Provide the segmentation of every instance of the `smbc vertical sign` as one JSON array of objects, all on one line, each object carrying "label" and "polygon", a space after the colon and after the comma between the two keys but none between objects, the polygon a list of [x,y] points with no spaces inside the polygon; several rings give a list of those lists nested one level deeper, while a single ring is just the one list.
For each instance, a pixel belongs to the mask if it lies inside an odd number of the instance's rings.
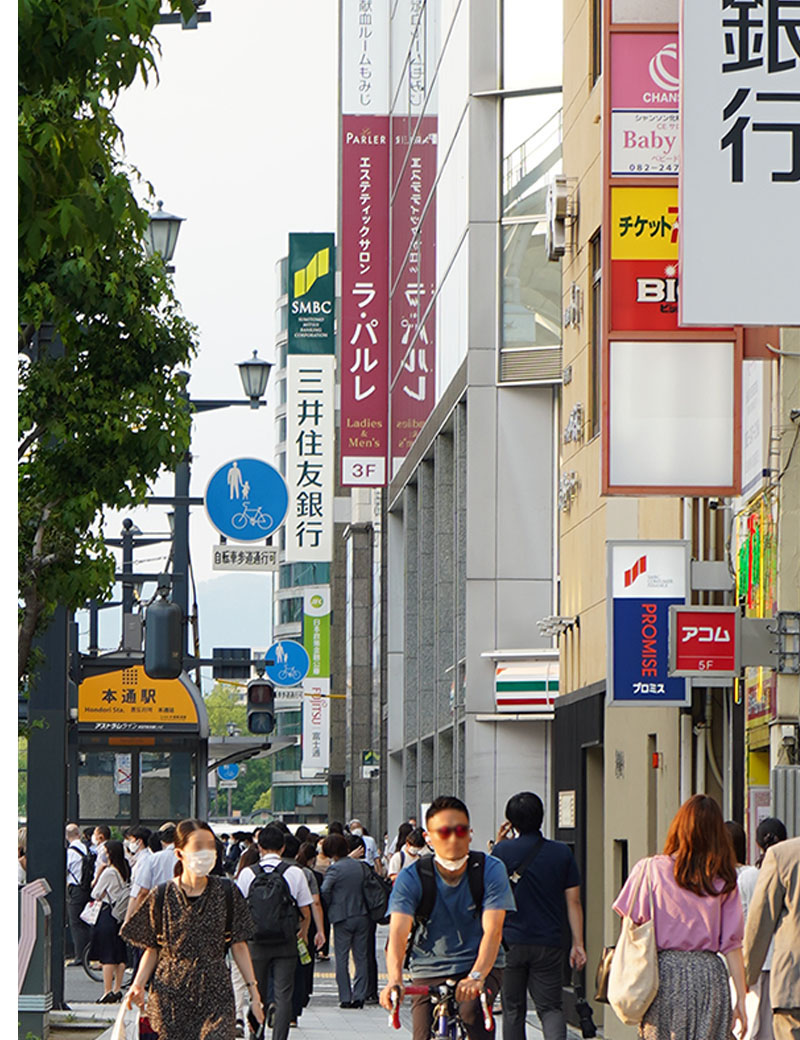
[{"label": "smbc vertical sign", "polygon": [[302,752],[301,773],[302,777],[310,777],[329,769],[330,723],[330,634],[331,604],[330,585],[307,588],[304,593],[303,644],[309,655],[310,667],[303,684],[302,733]]},{"label": "smbc vertical sign", "polygon": [[286,481],[289,493],[286,529],[285,558],[287,562],[329,562],[332,558],[335,433],[334,367],[335,363],[334,320],[335,288],[334,236],[330,233],[306,233],[289,235],[289,300],[287,366],[287,422]]},{"label": "smbc vertical sign", "polygon": [[288,355],[301,354],[334,354],[335,268],[334,235],[330,233],[291,233],[289,237],[288,334]]}]

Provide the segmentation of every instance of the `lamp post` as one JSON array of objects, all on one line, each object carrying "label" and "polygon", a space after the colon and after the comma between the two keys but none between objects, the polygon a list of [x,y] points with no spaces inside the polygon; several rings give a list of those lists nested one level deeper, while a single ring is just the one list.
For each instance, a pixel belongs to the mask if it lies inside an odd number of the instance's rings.
[{"label": "lamp post", "polygon": [[145,241],[146,254],[150,257],[157,253],[161,255],[165,263],[168,272],[174,272],[174,267],[170,266],[176,246],[181,224],[185,219],[163,211],[163,201],[157,200],[157,211],[150,215],[150,221]]}]

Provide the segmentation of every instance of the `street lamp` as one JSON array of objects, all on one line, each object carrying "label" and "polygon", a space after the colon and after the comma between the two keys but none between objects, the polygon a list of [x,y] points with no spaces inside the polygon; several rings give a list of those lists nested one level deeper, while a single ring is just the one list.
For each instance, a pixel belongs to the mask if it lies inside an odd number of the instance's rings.
[{"label": "street lamp", "polygon": [[157,212],[150,214],[150,221],[145,241],[146,254],[150,257],[157,253],[161,255],[165,264],[169,264],[173,257],[181,224],[184,219],[163,211],[163,201],[157,200]]},{"label": "street lamp", "polygon": [[260,399],[265,392],[272,366],[271,362],[258,358],[257,351],[253,350],[252,358],[237,364],[243,388],[245,393],[249,399],[251,408],[257,409],[260,403]]}]

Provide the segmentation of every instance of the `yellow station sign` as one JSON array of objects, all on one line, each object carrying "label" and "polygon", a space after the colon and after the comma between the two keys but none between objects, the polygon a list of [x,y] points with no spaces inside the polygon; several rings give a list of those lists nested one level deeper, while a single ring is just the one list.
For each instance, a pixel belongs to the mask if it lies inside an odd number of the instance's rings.
[{"label": "yellow station sign", "polygon": [[190,690],[181,679],[167,680],[154,680],[147,676],[142,666],[134,666],[122,670],[89,677],[80,684],[78,694],[78,724],[89,724],[99,730],[160,730],[174,727],[199,726],[198,712]]}]

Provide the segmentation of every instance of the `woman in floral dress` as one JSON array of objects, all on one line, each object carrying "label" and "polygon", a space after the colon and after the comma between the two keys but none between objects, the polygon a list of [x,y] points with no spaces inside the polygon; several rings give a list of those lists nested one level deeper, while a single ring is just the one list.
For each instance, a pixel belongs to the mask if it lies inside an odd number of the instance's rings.
[{"label": "woman in floral dress", "polygon": [[[175,852],[180,871],[165,889],[154,889],[146,901],[120,930],[124,941],[146,949],[127,998],[128,1008],[133,1003],[145,1009],[145,985],[153,976],[146,1009],[148,1017],[160,1040],[235,1040],[235,1013],[233,992],[226,954],[228,944],[248,987],[253,1013],[259,1022],[263,1021],[264,1013],[247,944],[254,931],[248,907],[237,887],[228,880],[209,875],[217,856],[214,833],[206,822],[186,819],[177,826]],[[225,934],[230,920],[230,933]]]}]

